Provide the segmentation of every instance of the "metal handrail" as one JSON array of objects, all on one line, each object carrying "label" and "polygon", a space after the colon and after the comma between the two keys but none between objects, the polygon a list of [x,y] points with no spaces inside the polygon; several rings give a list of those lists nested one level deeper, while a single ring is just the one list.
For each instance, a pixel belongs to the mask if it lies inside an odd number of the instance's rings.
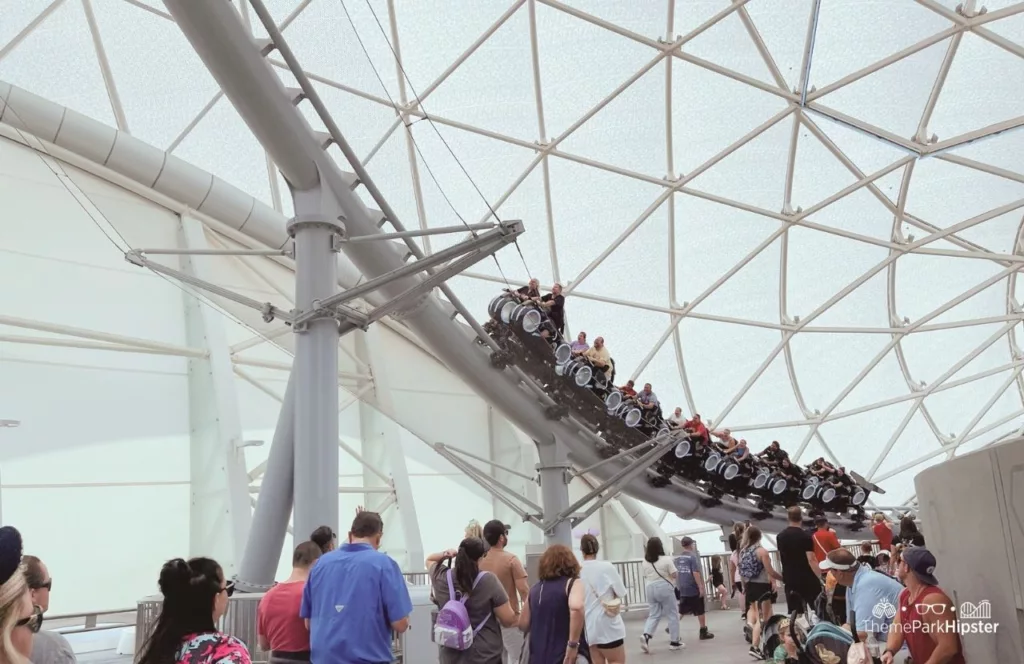
[{"label": "metal handrail", "polygon": [[[58,625],[62,634],[75,634],[123,628],[135,625],[136,607],[116,609],[60,614],[45,614],[46,622],[50,625],[62,621],[77,621],[67,629]],[[99,626],[99,617],[127,614],[134,617],[129,621],[120,620],[107,625]],[[84,619],[84,623],[78,627],[79,619]]]}]

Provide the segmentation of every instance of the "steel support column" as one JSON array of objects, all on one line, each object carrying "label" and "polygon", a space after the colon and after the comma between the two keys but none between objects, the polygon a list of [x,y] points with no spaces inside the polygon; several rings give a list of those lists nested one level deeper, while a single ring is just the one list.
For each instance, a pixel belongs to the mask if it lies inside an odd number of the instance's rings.
[{"label": "steel support column", "polygon": [[[227,574],[233,574],[241,560],[250,525],[251,513],[241,427],[233,369],[221,315],[189,291],[182,291],[187,345],[207,350],[207,356],[188,358],[188,373],[190,445],[190,501],[189,554],[195,556],[208,556],[219,560]],[[180,221],[179,245],[184,249],[209,249],[201,222],[183,215]],[[208,278],[208,257],[184,255],[180,259],[182,272],[199,279]]]},{"label": "steel support column", "polygon": [[[292,371],[289,377],[271,447],[252,519],[252,523],[236,582],[238,589],[243,592],[262,592],[272,587],[284,544],[293,503],[294,487],[295,397],[296,372]],[[306,539],[309,533],[298,531],[298,536],[294,538],[296,544]]]},{"label": "steel support column", "polygon": [[[543,513],[542,521],[545,522],[564,512],[569,506],[569,486],[571,465],[567,457],[567,452],[563,444],[555,438],[547,442],[537,442],[538,455],[540,462],[537,466],[541,482],[541,494]],[[557,544],[572,546],[572,526],[567,518],[557,523],[549,530],[545,532],[545,540],[548,545]]]},{"label": "steel support column", "polygon": [[[338,422],[337,408],[339,393],[337,373],[338,363],[339,325],[334,317],[322,315],[296,326],[296,353],[293,371],[297,373],[295,388],[294,501],[293,530],[300,535],[311,532],[322,524],[337,530],[339,525]],[[317,186],[305,191],[292,190],[296,214],[287,227],[295,242],[296,284],[296,307],[307,312],[319,308],[317,304],[335,293],[337,286],[337,240],[345,231],[340,221],[340,209],[326,188]]]}]

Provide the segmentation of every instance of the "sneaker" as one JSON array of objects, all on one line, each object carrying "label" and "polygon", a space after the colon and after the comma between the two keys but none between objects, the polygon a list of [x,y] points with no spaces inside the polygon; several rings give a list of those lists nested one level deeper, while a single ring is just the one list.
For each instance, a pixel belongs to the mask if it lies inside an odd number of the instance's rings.
[{"label": "sneaker", "polygon": [[643,634],[641,637],[641,648],[643,652],[649,654],[650,652],[649,642],[651,638],[651,636],[647,634]]},{"label": "sneaker", "polygon": [[681,642],[670,642],[669,646],[669,650],[673,651],[677,651],[681,649],[685,648],[685,644]]},{"label": "sneaker", "polygon": [[751,625],[745,624],[743,629],[745,641],[752,644],[752,639],[753,629]]},{"label": "sneaker", "polygon": [[751,657],[756,660],[761,661],[765,660],[765,658],[761,651],[755,646],[751,646],[748,652]]},{"label": "sneaker", "polygon": [[709,640],[714,638],[714,634],[709,632],[706,627],[700,630],[699,637],[700,640]]}]

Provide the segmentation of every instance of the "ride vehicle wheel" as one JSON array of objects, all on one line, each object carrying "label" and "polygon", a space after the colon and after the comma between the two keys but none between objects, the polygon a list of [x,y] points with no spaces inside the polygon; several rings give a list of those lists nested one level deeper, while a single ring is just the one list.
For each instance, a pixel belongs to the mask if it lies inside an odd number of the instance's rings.
[{"label": "ride vehicle wheel", "polygon": [[788,487],[788,481],[782,478],[778,478],[771,483],[771,490],[772,494],[778,496],[785,492]]},{"label": "ride vehicle wheel", "polygon": [[692,449],[692,443],[688,440],[682,440],[674,447],[674,453],[677,458],[682,459],[690,456]]},{"label": "ride vehicle wheel", "polygon": [[722,460],[721,454],[717,452],[711,452],[706,458],[704,462],[704,469],[708,472],[714,472]]},{"label": "ride vehicle wheel", "polygon": [[567,343],[559,343],[554,352],[556,365],[563,365],[571,359],[571,348]]},{"label": "ride vehicle wheel", "polygon": [[618,390],[616,389],[609,392],[609,394],[604,398],[605,405],[609,413],[613,413],[621,406],[623,399],[623,394]]},{"label": "ride vehicle wheel", "polygon": [[731,481],[736,478],[740,472],[740,465],[734,462],[726,461],[719,465],[719,472],[725,480]]}]

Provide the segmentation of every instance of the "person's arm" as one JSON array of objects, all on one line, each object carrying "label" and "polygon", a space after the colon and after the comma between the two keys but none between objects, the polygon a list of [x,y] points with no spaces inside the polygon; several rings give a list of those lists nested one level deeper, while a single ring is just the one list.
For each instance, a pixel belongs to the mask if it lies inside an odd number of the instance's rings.
[{"label": "person's arm", "polygon": [[311,595],[315,577],[315,566],[309,576],[304,586],[300,604],[300,611],[299,616],[304,619],[304,623],[307,630],[310,630],[310,623],[312,603],[312,599]]},{"label": "person's arm", "polygon": [[530,620],[531,616],[530,611],[529,592],[526,599],[523,604],[519,618],[518,626],[521,632],[527,633],[530,629]]},{"label": "person's arm", "polygon": [[266,635],[266,624],[265,607],[262,598],[257,607],[257,641],[261,650],[266,651],[270,651],[270,645],[269,640]]},{"label": "person's arm", "polygon": [[[577,578],[577,582],[573,584],[568,596],[568,606],[570,614],[568,642],[578,644],[582,634],[585,618],[584,608],[585,601],[583,585]],[[576,659],[578,647],[567,647],[565,659],[567,662],[574,663]]]},{"label": "person's arm", "polygon": [[662,563],[664,567],[668,568],[668,572],[667,577],[670,582],[675,583],[678,578],[678,572],[675,566],[674,560],[666,556],[661,560],[667,560],[667,564]]},{"label": "person's arm", "polygon": [[398,633],[403,633],[409,628],[409,617],[412,612],[412,605],[407,585],[396,562],[390,559],[390,565],[388,565],[381,580],[381,593],[386,617],[390,622],[392,629]]},{"label": "person's arm", "polygon": [[515,591],[519,599],[514,603],[516,607],[515,611],[520,611],[522,606],[527,602],[529,590],[528,579],[527,573],[517,556],[513,556],[511,564],[512,577],[514,581]]},{"label": "person's arm", "polygon": [[513,627],[519,623],[519,616],[514,611],[509,601],[506,601],[505,603],[494,608],[494,614],[501,626],[505,628]]},{"label": "person's arm", "polygon": [[[904,639],[902,624],[897,624],[900,619],[898,614],[894,620],[887,633],[886,644],[886,648],[881,657],[882,664],[893,664],[894,660],[894,656],[903,647]],[[898,605],[902,604],[902,597],[907,591],[904,589],[898,597],[897,602]]]},{"label": "person's arm", "polygon": [[814,551],[807,551],[806,554],[808,564],[812,571],[816,576],[820,576],[821,572],[820,568],[813,552]]},{"label": "person's arm", "polygon": [[705,597],[705,585],[703,580],[702,574],[698,566],[692,573],[694,579],[697,585],[700,597]]},{"label": "person's arm", "polygon": [[758,551],[758,555],[767,573],[771,579],[782,581],[783,579],[782,575],[776,571],[772,565],[772,562],[767,550],[762,547]]},{"label": "person's arm", "polygon": [[427,556],[425,563],[425,566],[429,571],[433,565],[447,558],[452,558],[457,555],[458,551],[453,549],[449,549],[441,552],[433,553]]},{"label": "person's arm", "polygon": [[611,582],[611,587],[617,598],[621,599],[625,605],[628,592],[620,575],[613,565],[611,567],[611,574],[609,575]]}]

